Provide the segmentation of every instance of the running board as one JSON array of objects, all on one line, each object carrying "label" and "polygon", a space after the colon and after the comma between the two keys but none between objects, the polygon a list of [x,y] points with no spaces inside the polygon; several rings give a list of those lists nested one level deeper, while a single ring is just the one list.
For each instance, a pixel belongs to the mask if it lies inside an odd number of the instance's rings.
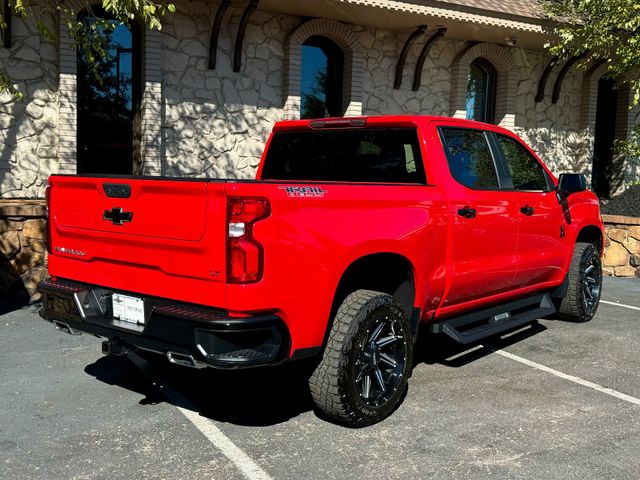
[{"label": "running board", "polygon": [[514,301],[455,317],[432,323],[429,330],[433,333],[443,333],[462,344],[469,344],[494,335],[525,325],[545,316],[555,313],[556,309],[549,294],[545,293]]}]

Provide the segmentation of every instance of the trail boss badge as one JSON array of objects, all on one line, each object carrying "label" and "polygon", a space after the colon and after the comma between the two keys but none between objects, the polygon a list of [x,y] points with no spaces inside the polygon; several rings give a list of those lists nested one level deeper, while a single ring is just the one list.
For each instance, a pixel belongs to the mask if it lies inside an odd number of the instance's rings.
[{"label": "trail boss badge", "polygon": [[324,197],[327,191],[320,187],[304,186],[283,186],[278,188],[284,189],[289,197]]}]

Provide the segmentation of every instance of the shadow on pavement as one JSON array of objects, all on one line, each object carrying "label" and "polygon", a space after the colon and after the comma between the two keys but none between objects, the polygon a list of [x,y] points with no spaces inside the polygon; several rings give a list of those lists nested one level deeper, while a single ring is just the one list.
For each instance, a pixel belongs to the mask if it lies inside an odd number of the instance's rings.
[{"label": "shadow on pavement", "polygon": [[100,358],[93,363],[86,366],[84,371],[104,383],[121,387],[146,397],[139,402],[142,404],[155,404],[164,402],[165,399],[161,391],[156,388],[133,363],[125,357],[104,356]]},{"label": "shadow on pavement", "polygon": [[511,332],[507,332],[499,336],[488,338],[476,343],[465,345],[460,344],[443,334],[439,335],[423,335],[419,336],[414,355],[414,366],[421,363],[430,364],[439,364],[458,368],[491,354],[498,349],[502,349],[545,331],[547,327],[535,322],[528,326]]},{"label": "shadow on pavement", "polygon": [[[301,362],[279,366],[233,371],[195,370],[170,364],[163,356],[139,352],[149,363],[152,375],[160,380],[158,384],[153,384],[137,366],[127,357],[103,357],[85,368],[85,372],[103,382],[137,392],[145,397],[140,404],[153,404],[165,402],[196,411],[200,414],[216,421],[246,426],[268,426],[285,422],[314,408],[307,382],[313,367],[312,362]],[[461,367],[503,348],[546,330],[545,326],[535,323],[526,328],[473,345],[460,345],[444,335],[424,335],[419,338],[415,349],[414,366],[421,364],[440,364],[452,367]],[[173,395],[163,393],[163,382],[179,394]]]},{"label": "shadow on pavement", "polygon": [[157,373],[158,379],[165,379],[172,389],[178,392],[178,399],[164,394],[161,385],[155,385],[126,357],[103,357],[85,368],[85,372],[103,382],[130,390],[145,396],[140,404],[152,404],[166,402],[197,411],[202,415],[217,421],[247,426],[267,426],[281,423],[313,409],[313,403],[307,386],[308,364],[296,364],[247,370],[219,371],[210,369],[198,370],[172,365],[162,355],[142,354],[149,363],[154,377]]}]

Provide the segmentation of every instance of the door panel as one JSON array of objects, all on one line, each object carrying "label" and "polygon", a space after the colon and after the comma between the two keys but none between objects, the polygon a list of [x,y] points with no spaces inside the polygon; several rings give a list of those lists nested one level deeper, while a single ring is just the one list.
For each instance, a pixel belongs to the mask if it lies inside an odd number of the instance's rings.
[{"label": "door panel", "polygon": [[488,142],[487,134],[480,129],[443,127],[440,131],[452,179],[446,182],[451,185],[447,192],[450,202],[453,221],[452,276],[448,294],[443,305],[446,307],[498,294],[510,290],[517,268],[517,253],[518,217],[515,205],[508,202],[500,190],[500,182],[496,169],[496,163]]},{"label": "door panel", "polygon": [[534,285],[562,279],[566,245],[561,235],[564,219],[561,207],[552,188],[553,184],[540,162],[527,147],[515,138],[501,134],[495,134],[495,143],[498,148],[510,179],[510,188],[503,193],[510,203],[517,205],[519,221],[519,234],[517,250],[518,268],[514,283],[515,288]]},{"label": "door panel", "polygon": [[562,279],[564,272],[562,267],[566,254],[566,245],[561,236],[561,229],[563,225],[563,214],[554,192],[508,192],[512,199],[517,202],[521,209],[531,208],[533,211],[530,215],[519,211],[520,217],[519,235],[517,251],[518,261],[518,269],[515,280],[515,287],[528,286]]},{"label": "door panel", "polygon": [[[513,289],[512,284],[517,268],[517,258],[516,254],[518,227],[516,207],[507,201],[499,199],[499,195],[494,192],[471,192],[467,191],[453,199],[451,215],[455,218],[454,223],[452,260],[453,280],[444,307],[498,294]],[[471,219],[460,216],[458,210],[466,207],[476,209],[476,217]]]}]

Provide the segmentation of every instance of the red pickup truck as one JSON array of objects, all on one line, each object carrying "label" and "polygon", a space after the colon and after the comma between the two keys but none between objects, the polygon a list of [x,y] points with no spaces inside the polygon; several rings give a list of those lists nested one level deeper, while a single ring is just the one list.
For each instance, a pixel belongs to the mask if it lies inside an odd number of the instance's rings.
[{"label": "red pickup truck", "polygon": [[538,157],[513,133],[495,126],[469,121],[427,116],[390,116],[279,122],[274,127],[255,180],[186,179],[55,175],[48,180],[50,279],[42,282],[43,316],[68,333],[88,332],[105,338],[104,353],[122,354],[133,348],[163,354],[173,363],[193,367],[233,368],[275,364],[316,356],[318,364],[310,378],[310,389],[318,409],[335,421],[357,426],[372,424],[389,415],[402,400],[411,371],[413,347],[418,329],[449,336],[462,343],[473,343],[555,313],[575,321],[589,321],[597,309],[601,288],[601,259],[604,235],[598,200],[587,188],[583,175],[564,174],[558,182]]}]

